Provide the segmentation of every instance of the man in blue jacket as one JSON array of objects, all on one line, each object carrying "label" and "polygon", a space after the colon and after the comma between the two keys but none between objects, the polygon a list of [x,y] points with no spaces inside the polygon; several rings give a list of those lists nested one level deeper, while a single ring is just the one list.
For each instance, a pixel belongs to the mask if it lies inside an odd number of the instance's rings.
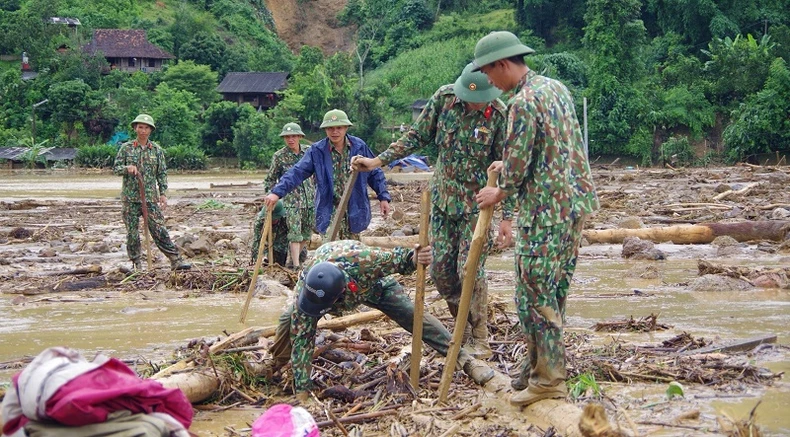
[{"label": "man in blue jacket", "polygon": [[[375,156],[365,142],[361,139],[347,134],[348,128],[353,125],[344,111],[334,109],[327,112],[320,127],[326,130],[327,137],[311,145],[304,155],[279,181],[264,198],[265,205],[272,207],[279,200],[297,187],[310,176],[316,175],[316,228],[319,233],[325,234],[340,202],[346,182],[351,175],[350,165],[351,157],[359,155],[371,158]],[[360,172],[354,185],[348,204],[346,216],[342,217],[338,239],[350,239],[359,240],[359,233],[367,228],[371,220],[371,211],[367,193],[367,185],[374,190],[380,203],[380,211],[385,218],[389,214],[391,197],[386,188],[386,181],[383,171],[378,168],[368,172]]]}]

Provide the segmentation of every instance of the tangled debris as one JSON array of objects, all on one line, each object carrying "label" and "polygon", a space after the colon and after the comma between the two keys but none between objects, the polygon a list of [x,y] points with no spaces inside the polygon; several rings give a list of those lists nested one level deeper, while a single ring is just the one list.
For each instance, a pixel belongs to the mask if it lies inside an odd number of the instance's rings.
[{"label": "tangled debris", "polygon": [[658,314],[651,314],[651,315],[635,320],[632,315],[628,319],[620,321],[609,321],[599,322],[594,325],[592,329],[597,332],[648,332],[671,329],[670,325],[661,324],[657,323]]}]

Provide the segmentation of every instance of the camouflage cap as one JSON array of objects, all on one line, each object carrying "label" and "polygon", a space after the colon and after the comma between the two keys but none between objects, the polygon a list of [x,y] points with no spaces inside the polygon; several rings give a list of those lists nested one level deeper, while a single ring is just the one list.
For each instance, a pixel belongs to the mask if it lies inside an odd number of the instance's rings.
[{"label": "camouflage cap", "polygon": [[153,118],[150,115],[146,114],[140,114],[131,122],[131,126],[134,130],[135,125],[138,123],[142,123],[148,125],[152,127],[152,129],[156,129]]},{"label": "camouflage cap", "polygon": [[344,111],[338,109],[334,109],[327,112],[324,117],[320,128],[332,127],[337,126],[353,126],[349,119],[347,115]]},{"label": "camouflage cap", "polygon": [[476,103],[487,103],[497,98],[503,92],[489,83],[486,75],[478,71],[474,71],[475,63],[469,63],[465,68],[454,84],[453,89],[455,95],[465,102]]},{"label": "camouflage cap", "polygon": [[300,127],[297,123],[292,122],[284,125],[281,133],[278,135],[282,137],[284,136],[295,135],[305,136]]},{"label": "camouflage cap", "polygon": [[499,60],[519,55],[525,55],[535,53],[533,49],[521,43],[517,36],[510,32],[506,31],[498,31],[490,33],[479,40],[476,45],[474,53],[475,72],[483,66]]}]

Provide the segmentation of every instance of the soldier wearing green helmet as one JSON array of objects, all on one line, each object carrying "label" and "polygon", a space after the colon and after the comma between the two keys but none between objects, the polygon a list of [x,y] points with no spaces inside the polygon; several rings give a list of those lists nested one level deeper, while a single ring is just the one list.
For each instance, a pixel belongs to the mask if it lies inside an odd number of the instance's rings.
[{"label": "soldier wearing green helmet", "polygon": [[121,197],[122,203],[122,215],[127,233],[127,253],[136,271],[142,269],[139,229],[139,219],[143,212],[142,198],[137,180],[138,174],[142,176],[148,217],[148,227],[151,235],[157,246],[170,260],[172,269],[177,270],[189,269],[191,265],[183,261],[164,224],[165,220],[161,210],[166,207],[167,176],[165,156],[160,146],[149,139],[155,127],[154,118],[147,114],[139,114],[130,124],[136,135],[136,139],[125,143],[120,147],[115,159],[113,169],[115,175],[123,176]]},{"label": "soldier wearing green helmet", "polygon": [[[271,205],[291,192],[305,180],[314,175],[316,179],[315,213],[316,230],[322,234],[326,232],[343,195],[344,188],[351,175],[349,170],[351,157],[359,155],[373,158],[373,153],[363,140],[347,133],[349,127],[353,125],[344,111],[334,108],[325,114],[321,127],[325,130],[327,137],[315,143],[305,152],[305,156],[280,178],[279,182],[271,189],[264,199],[267,205]],[[380,210],[385,219],[389,212],[391,196],[387,190],[385,176],[379,168],[368,172],[363,172],[359,174],[352,188],[347,210],[340,222],[339,239],[359,239],[359,233],[367,228],[371,220],[371,211],[367,193],[368,185],[375,191],[380,204]]]},{"label": "soldier wearing green helmet", "polygon": [[[473,71],[474,65],[469,63],[453,84],[444,85],[435,92],[414,124],[404,135],[376,158],[356,158],[352,164],[363,171],[384,165],[415,152],[432,143],[436,144],[439,152],[434,175],[431,182],[432,203],[430,237],[434,250],[431,274],[439,292],[444,298],[453,317],[457,317],[465,264],[479,211],[473,196],[487,183],[487,169],[492,162],[502,160],[506,106],[497,98],[502,92],[490,84],[484,74]],[[487,315],[487,285],[484,267],[488,251],[484,250],[480,260],[464,341],[470,353],[480,358],[488,358],[492,354],[488,342]],[[503,209],[499,240],[501,246],[509,245],[511,238],[511,224],[514,202],[510,202]],[[488,238],[488,250],[493,245],[493,239]]]},{"label": "soldier wearing green helmet", "polygon": [[567,376],[563,331],[567,294],[575,268],[585,215],[597,209],[598,204],[573,100],[567,88],[559,81],[538,75],[527,67],[523,57],[534,52],[510,32],[491,32],[480,40],[475,47],[475,66],[498,88],[513,95],[508,104],[508,130],[505,137],[504,159],[493,166],[501,171],[499,187],[486,187],[477,194],[476,199],[482,208],[517,195],[519,203],[515,257],[516,283],[515,300],[520,322],[527,338],[527,352],[519,375],[511,384],[519,391],[511,396],[510,403],[523,407],[547,398],[564,398],[567,393],[565,382]]},{"label": "soldier wearing green helmet", "polygon": [[[287,228],[288,253],[294,268],[299,268],[301,255],[311,238],[315,220],[313,210],[315,190],[312,178],[308,178],[297,186],[291,195],[282,200],[286,211],[284,223]],[[284,147],[274,153],[267,176],[263,184],[264,190],[269,191],[274,187],[282,176],[304,157],[307,147],[302,145],[299,141],[305,136],[299,124],[291,122],[284,125],[280,134],[285,143]],[[265,217],[265,208],[259,212],[254,229],[258,236]],[[253,250],[253,263],[258,251]],[[280,264],[285,265],[285,260]]]}]

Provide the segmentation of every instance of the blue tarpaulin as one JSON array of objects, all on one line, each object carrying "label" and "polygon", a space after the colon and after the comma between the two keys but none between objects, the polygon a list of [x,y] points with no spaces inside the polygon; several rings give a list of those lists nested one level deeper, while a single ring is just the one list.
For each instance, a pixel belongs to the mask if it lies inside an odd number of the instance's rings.
[{"label": "blue tarpaulin", "polygon": [[412,154],[408,156],[401,159],[396,160],[390,163],[389,166],[391,169],[400,166],[404,170],[410,169],[411,170],[417,169],[423,171],[430,171],[430,167],[427,165],[428,160],[427,156],[420,156]]}]

